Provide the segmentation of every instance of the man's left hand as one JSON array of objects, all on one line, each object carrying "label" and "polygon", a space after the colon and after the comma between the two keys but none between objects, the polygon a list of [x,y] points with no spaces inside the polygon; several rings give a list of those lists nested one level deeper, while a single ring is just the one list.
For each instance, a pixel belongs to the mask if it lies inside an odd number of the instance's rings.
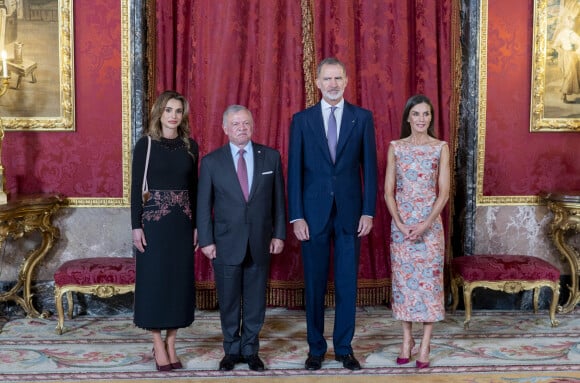
[{"label": "man's left hand", "polygon": [[373,217],[372,217],[364,215],[360,217],[357,233],[358,233],[358,237],[363,237],[369,234],[373,227]]}]

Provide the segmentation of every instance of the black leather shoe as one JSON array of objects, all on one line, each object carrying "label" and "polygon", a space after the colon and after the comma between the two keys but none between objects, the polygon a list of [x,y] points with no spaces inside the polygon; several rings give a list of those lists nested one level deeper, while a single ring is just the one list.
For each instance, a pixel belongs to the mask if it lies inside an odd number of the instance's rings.
[{"label": "black leather shoe", "polygon": [[322,365],[322,361],[324,360],[324,356],[319,356],[311,355],[309,354],[307,359],[305,363],[305,369],[308,370],[317,370],[321,369]]},{"label": "black leather shoe", "polygon": [[257,371],[264,371],[265,367],[263,362],[258,355],[258,354],[248,356],[244,356],[244,358],[248,365],[250,370]]},{"label": "black leather shoe", "polygon": [[357,359],[355,358],[353,354],[347,354],[345,355],[336,355],[335,359],[338,361],[343,363],[343,367],[353,371],[356,370],[360,370],[361,366]]},{"label": "black leather shoe", "polygon": [[238,363],[240,359],[239,355],[226,354],[222,359],[219,364],[219,370],[222,371],[230,371],[234,369],[236,363]]}]

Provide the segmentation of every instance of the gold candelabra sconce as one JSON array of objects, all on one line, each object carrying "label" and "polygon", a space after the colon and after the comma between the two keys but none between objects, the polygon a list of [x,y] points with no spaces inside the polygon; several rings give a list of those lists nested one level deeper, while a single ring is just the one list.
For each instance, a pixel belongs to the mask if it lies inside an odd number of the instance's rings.
[{"label": "gold candelabra sconce", "polygon": [[2,62],[2,70],[0,78],[0,97],[4,95],[7,91],[8,90],[10,77],[8,73],[7,64],[8,63],[6,51],[2,50],[1,54]]},{"label": "gold candelabra sconce", "polygon": [[[1,156],[2,154],[2,145],[4,137],[4,129],[2,120],[0,117],[0,204],[6,204],[8,198],[7,194],[5,190],[5,174]],[[6,51],[3,50],[1,53],[2,63],[2,70],[0,78],[0,97],[4,95],[7,91],[9,87],[9,83],[10,77],[8,73],[7,66],[7,56]]]},{"label": "gold candelabra sconce", "polygon": [[9,76],[7,77],[1,76],[0,79],[0,97],[4,95],[7,91],[8,90],[10,77]]}]

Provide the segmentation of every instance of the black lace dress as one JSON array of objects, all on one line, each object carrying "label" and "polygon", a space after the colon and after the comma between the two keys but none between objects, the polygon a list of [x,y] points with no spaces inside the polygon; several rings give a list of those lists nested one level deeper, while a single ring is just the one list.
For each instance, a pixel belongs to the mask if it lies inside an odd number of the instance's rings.
[{"label": "black lace dress", "polygon": [[147,147],[147,138],[143,137],[136,144],[133,155],[131,197],[131,211],[132,229],[143,227],[147,245],[143,254],[136,250],[136,276],[134,306],[134,322],[136,326],[146,329],[171,329],[187,327],[193,322],[195,306],[194,248],[195,213],[198,158],[198,147],[196,142],[190,139],[191,146],[189,150],[180,138],[172,139],[151,140],[151,149],[147,179],[150,195],[149,200],[142,206],[141,194]]}]

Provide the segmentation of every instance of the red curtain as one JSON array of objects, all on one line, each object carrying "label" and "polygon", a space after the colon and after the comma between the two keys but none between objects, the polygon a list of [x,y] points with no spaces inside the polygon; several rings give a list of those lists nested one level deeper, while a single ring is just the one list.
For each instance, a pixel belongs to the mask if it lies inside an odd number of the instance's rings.
[{"label": "red curtain", "polygon": [[[155,2],[155,22],[150,41],[155,41],[155,49],[149,63],[155,63],[151,78],[156,94],[166,89],[174,89],[189,97],[192,109],[191,122],[193,135],[200,145],[201,156],[224,144],[227,140],[221,128],[222,113],[229,104],[243,104],[253,111],[256,126],[253,140],[279,149],[286,167],[289,126],[292,115],[318,99],[318,91],[314,88],[315,66],[323,57],[335,56],[346,63],[349,80],[345,98],[374,112],[377,138],[380,183],[374,231],[363,241],[359,274],[359,305],[380,304],[388,298],[390,283],[390,264],[388,244],[390,236],[390,217],[383,201],[383,183],[388,142],[399,137],[402,111],[407,98],[416,93],[424,93],[430,97],[436,109],[438,135],[448,141],[451,132],[452,56],[452,0],[432,1],[409,0],[359,1],[327,1],[323,0],[281,1],[243,0],[235,1],[164,0]],[[299,244],[289,228],[284,252],[272,258],[268,304],[295,308],[302,305],[303,283]],[[211,265],[201,254],[197,254],[196,273],[198,292],[198,308],[211,308],[215,303]],[[333,287],[330,283],[328,301],[332,305]]]}]

